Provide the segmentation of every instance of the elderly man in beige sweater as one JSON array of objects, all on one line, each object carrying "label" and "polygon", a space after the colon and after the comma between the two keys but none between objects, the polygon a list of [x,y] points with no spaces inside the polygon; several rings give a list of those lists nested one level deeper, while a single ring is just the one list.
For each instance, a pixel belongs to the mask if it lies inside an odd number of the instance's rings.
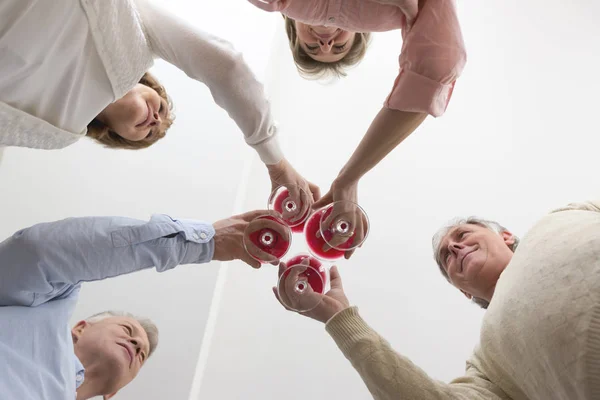
[{"label": "elderly man in beige sweater", "polygon": [[552,212],[536,223],[520,242],[510,231],[495,222],[477,219],[459,220],[436,234],[433,239],[434,255],[442,273],[451,284],[487,310],[482,324],[480,343],[468,362],[465,374],[449,383],[434,380],[408,359],[399,354],[361,318],[356,307],[351,307],[344,293],[339,273],[334,266],[331,271],[331,290],[323,296],[319,306],[304,315],[325,323],[327,331],[361,376],[375,399],[438,400],[446,399],[583,400],[600,399],[600,201],[572,204]]}]

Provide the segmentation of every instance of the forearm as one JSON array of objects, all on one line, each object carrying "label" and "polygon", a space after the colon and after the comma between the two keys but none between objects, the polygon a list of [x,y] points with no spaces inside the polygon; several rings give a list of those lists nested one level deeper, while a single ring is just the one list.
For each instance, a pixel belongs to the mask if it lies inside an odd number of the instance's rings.
[{"label": "forearm", "polygon": [[270,103],[265,94],[263,84],[259,82],[244,60],[240,52],[230,53],[231,60],[230,65],[220,83],[211,85],[215,88],[211,90],[217,104],[226,110],[231,118],[235,121],[243,133],[246,143],[255,149],[263,162],[268,165],[275,165],[285,157],[279,143],[278,130],[272,114]]},{"label": "forearm", "polygon": [[385,103],[385,107],[379,113],[371,125],[367,133],[355,152],[340,174],[338,180],[345,182],[356,182],[417,128],[425,119],[428,114],[437,117],[442,115],[446,109],[456,81],[460,75],[466,62],[466,53],[455,8],[455,0],[427,0],[423,2],[417,18],[410,27],[403,30],[403,46],[400,58],[400,71],[393,88]]},{"label": "forearm", "polygon": [[391,348],[390,344],[365,323],[360,317],[356,308],[352,307],[340,312],[327,323],[326,328],[338,346],[359,374],[376,400],[418,399],[423,400],[452,400],[456,399],[483,400],[495,400],[504,399],[503,392],[489,381],[479,376],[466,376],[458,379],[449,384],[432,379],[426,373],[407,358],[400,355]]},{"label": "forearm", "polygon": [[54,222],[38,224],[20,231],[0,244],[1,273],[0,286],[0,305],[29,305],[34,301],[49,300],[55,295],[78,283],[103,279],[154,267],[160,272],[171,269],[180,264],[209,262],[212,258],[214,247],[212,239],[214,231],[211,225],[199,222],[187,222],[175,221],[165,215],[156,215],[149,222],[120,217],[97,217],[71,218]]},{"label": "forearm", "polygon": [[262,85],[244,60],[243,55],[233,47],[230,42],[201,30],[175,15],[165,8],[144,0],[136,0],[138,8],[147,33],[150,45],[154,54],[184,71],[189,77],[205,84],[209,89],[216,104],[227,112],[243,133],[246,143],[254,148],[265,164],[274,164],[284,158],[277,139],[277,129],[271,113],[271,109]]},{"label": "forearm", "polygon": [[427,114],[401,111],[384,108],[377,114],[367,132],[350,158],[338,175],[337,181],[342,182],[356,182],[374,167],[413,132],[426,118]]}]

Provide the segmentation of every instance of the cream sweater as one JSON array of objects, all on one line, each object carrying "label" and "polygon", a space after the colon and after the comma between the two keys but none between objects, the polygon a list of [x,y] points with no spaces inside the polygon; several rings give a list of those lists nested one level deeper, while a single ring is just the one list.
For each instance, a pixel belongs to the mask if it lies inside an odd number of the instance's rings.
[{"label": "cream sweater", "polygon": [[468,363],[465,375],[449,383],[437,382],[406,358],[395,352],[388,343],[362,320],[355,306],[340,312],[327,323],[326,328],[342,351],[362,377],[375,399],[390,400],[503,399],[526,400],[600,400],[600,201],[569,205],[545,216],[525,235],[511,261],[498,281],[492,301],[484,317],[479,344]]},{"label": "cream sweater", "polygon": [[[46,149],[59,149],[74,143],[87,133],[87,125],[109,104],[120,98],[136,85],[141,77],[153,64],[155,58],[160,58],[178,67],[190,77],[207,85],[216,103],[227,112],[240,128],[247,143],[255,149],[266,164],[273,164],[282,159],[283,155],[277,142],[276,129],[262,84],[257,80],[239,53],[228,42],[200,30],[148,0],[1,0],[0,5],[0,146],[18,146]],[[221,133],[204,129],[215,136]]]}]

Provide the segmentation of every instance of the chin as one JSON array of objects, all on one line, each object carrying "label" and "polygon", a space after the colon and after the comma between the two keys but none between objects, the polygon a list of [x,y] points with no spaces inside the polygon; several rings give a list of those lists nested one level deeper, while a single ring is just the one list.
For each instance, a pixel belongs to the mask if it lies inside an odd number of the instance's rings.
[{"label": "chin", "polygon": [[463,271],[465,275],[470,276],[476,275],[482,270],[485,263],[485,260],[483,260],[479,257],[473,257],[469,262],[468,264],[464,266],[464,271]]},{"label": "chin", "polygon": [[124,357],[124,354],[122,354],[122,347],[117,344],[117,351],[113,352],[107,360],[106,367],[106,373],[112,377],[112,380],[120,381],[120,377],[124,375],[128,371],[129,367],[129,358]]}]

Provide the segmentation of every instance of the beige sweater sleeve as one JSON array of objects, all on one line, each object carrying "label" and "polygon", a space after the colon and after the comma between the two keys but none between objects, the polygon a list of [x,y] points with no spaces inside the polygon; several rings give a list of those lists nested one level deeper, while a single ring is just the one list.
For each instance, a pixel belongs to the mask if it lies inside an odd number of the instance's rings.
[{"label": "beige sweater sleeve", "polygon": [[338,346],[359,374],[367,386],[374,399],[381,400],[449,400],[453,399],[476,400],[504,400],[508,399],[505,393],[491,382],[471,365],[468,369],[466,375],[454,380],[448,384],[430,378],[426,373],[407,358],[400,355],[391,348],[390,344],[372,329],[366,323],[360,316],[356,307],[351,307],[335,315],[326,325],[326,329],[333,338]]}]

